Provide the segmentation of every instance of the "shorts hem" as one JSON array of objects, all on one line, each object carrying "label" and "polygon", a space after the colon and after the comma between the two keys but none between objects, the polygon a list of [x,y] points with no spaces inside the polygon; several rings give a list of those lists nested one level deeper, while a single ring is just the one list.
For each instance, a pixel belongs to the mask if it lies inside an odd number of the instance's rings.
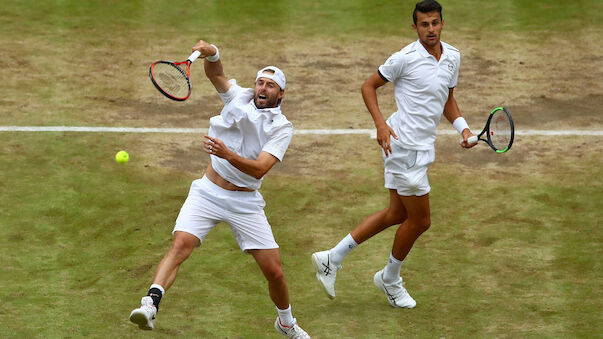
[{"label": "shorts hem", "polygon": [[247,251],[252,250],[256,250],[273,249],[277,249],[281,247],[277,244],[276,246],[266,246],[262,247],[258,246],[245,247],[244,249],[241,249],[241,251],[247,253]]},{"label": "shorts hem", "polygon": [[199,240],[199,244],[196,246],[199,247],[203,241],[198,235],[193,233],[189,230],[182,228],[174,227],[173,231],[172,232],[173,237],[175,234],[175,232],[184,232],[190,234],[194,236]]}]

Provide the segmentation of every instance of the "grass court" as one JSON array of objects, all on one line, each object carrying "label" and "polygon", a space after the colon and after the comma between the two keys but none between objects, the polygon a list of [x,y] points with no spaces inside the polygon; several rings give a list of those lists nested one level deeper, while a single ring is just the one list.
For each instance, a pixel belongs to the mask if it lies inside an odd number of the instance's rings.
[{"label": "grass court", "polygon": [[[601,136],[518,136],[510,152],[501,156],[482,147],[464,151],[458,145],[458,136],[440,135],[436,143],[436,163],[430,168],[432,227],[417,242],[401,270],[409,291],[419,304],[412,310],[394,310],[372,283],[373,274],[382,268],[389,254],[395,228],[388,229],[354,250],[344,262],[336,283],[337,299],[329,300],[315,281],[310,254],[333,246],[367,215],[386,206],[389,196],[383,187],[382,162],[377,142],[364,135],[295,135],[284,159],[265,178],[261,191],[267,202],[266,211],[281,249],[294,315],[313,338],[588,338],[601,337],[603,267]],[[280,338],[273,328],[275,313],[264,278],[252,258],[241,253],[227,225],[219,225],[181,268],[178,278],[163,300],[153,332],[141,332],[127,317],[148,289],[157,264],[169,247],[173,224],[192,180],[201,177],[209,159],[201,150],[201,134],[67,133],[0,132],[0,338],[166,338]],[[365,129],[374,127],[360,96],[360,84],[390,55],[417,38],[410,26],[415,1],[142,1],[4,1],[0,7],[0,79],[0,126],[47,126],[208,127],[208,119],[220,111],[222,103],[204,76],[201,63],[192,64],[193,95],[184,103],[172,102],[157,93],[148,78],[148,66],[157,59],[179,60],[188,57],[192,45],[201,38],[219,46],[226,75],[249,87],[259,67],[274,63],[286,72],[288,83],[282,110],[297,129],[337,128]],[[513,113],[516,130],[603,130],[601,64],[603,33],[603,5],[597,1],[452,1],[442,0],[445,27],[441,39],[459,48],[463,59],[455,97],[470,126],[478,131],[490,109],[503,105]],[[395,111],[391,85],[380,89],[379,100],[384,115]],[[119,166],[112,157],[120,148],[130,152],[130,163]],[[454,129],[442,120],[440,130]]]}]

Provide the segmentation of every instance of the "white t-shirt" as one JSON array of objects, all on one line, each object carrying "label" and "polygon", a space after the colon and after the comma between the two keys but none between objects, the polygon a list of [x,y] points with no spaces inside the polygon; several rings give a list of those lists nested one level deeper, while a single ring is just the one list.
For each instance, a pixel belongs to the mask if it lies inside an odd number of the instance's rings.
[{"label": "white t-shirt", "polygon": [[[231,86],[227,92],[219,94],[225,105],[220,115],[212,117],[210,121],[209,135],[222,140],[229,149],[242,157],[250,159],[256,159],[262,151],[270,153],[281,162],[293,135],[293,126],[281,112],[280,106],[273,108],[257,109],[253,100],[253,88],[243,88],[236,84],[236,80],[230,79]],[[256,190],[260,188],[262,179],[257,179],[239,170],[223,158],[211,155],[212,168],[224,179],[237,186]]]},{"label": "white t-shirt", "polygon": [[[439,62],[434,56],[430,55],[421,43],[417,40],[390,56],[384,64],[379,67],[379,74],[385,81],[394,82],[394,94],[398,110],[388,118],[387,123],[392,127],[399,138],[399,142],[404,148],[412,150],[433,150],[436,137],[436,127],[439,122],[449,95],[449,89],[454,88],[457,84],[460,65],[460,52],[452,46],[441,41],[443,52]],[[396,141],[392,137],[392,143]]]}]

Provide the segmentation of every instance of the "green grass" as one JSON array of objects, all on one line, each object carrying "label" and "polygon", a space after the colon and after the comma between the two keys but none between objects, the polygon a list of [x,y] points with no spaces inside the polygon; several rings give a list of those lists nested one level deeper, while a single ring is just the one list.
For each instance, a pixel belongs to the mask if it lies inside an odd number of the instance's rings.
[{"label": "green grass", "polygon": [[[495,177],[475,175],[468,167],[437,165],[431,170],[433,226],[419,241],[403,266],[403,274],[419,306],[413,310],[394,310],[372,285],[372,274],[381,268],[390,250],[394,229],[389,229],[357,248],[346,260],[337,282],[338,299],[330,302],[316,284],[309,259],[310,253],[333,245],[367,215],[387,203],[379,166],[367,171],[353,164],[359,161],[371,164],[378,154],[372,151],[341,161],[349,170],[345,177],[319,176],[313,179],[296,177],[279,168],[264,181],[263,193],[268,203],[266,210],[280,245],[296,318],[315,338],[470,337],[590,337],[600,331],[601,245],[600,211],[602,198],[600,172],[584,173],[581,169],[601,163],[595,155],[558,161],[556,172],[534,173],[515,168],[498,168]],[[37,337],[138,337],[143,335],[126,318],[149,286],[155,267],[171,241],[170,231],[194,174],[156,166],[141,148],[157,137],[149,136],[56,133],[34,134],[3,133],[0,137],[0,189],[0,255],[4,262],[0,277],[1,298],[0,335],[10,338]],[[211,233],[204,244],[183,266],[177,280],[164,299],[153,336],[236,338],[278,337],[271,328],[275,312],[267,294],[266,283],[251,257],[241,253],[227,226],[222,224]],[[113,153],[127,143],[133,158],[126,166],[113,161]],[[337,145],[337,152],[354,154],[354,144],[345,143]],[[451,182],[457,171],[470,171]],[[473,188],[474,195],[459,194]]]},{"label": "green grass", "polygon": [[[53,36],[52,32],[68,31],[85,35],[91,31],[98,30],[112,32],[111,26],[117,25],[125,30],[114,34],[130,34],[148,30],[160,33],[165,29],[171,33],[180,31],[205,33],[210,31],[219,36],[263,32],[283,32],[287,34],[313,35],[338,34],[347,35],[370,34],[387,35],[400,33],[400,27],[411,23],[414,2],[357,0],[353,1],[340,0],[332,1],[275,1],[267,2],[255,0],[247,1],[182,1],[178,2],[162,0],[106,1],[20,1],[8,0],[0,13],[6,32],[15,26],[26,32],[44,33]],[[449,20],[451,25],[471,27],[483,31],[529,31],[574,32],[581,29],[586,25],[598,25],[602,16],[600,10],[602,6],[597,0],[572,1],[568,0],[552,0],[534,1],[522,0],[487,2],[476,0],[460,1],[441,1],[444,8],[444,19]],[[17,22],[10,19],[15,14],[24,19]],[[54,42],[61,42],[61,37],[54,36]]]},{"label": "green grass", "polygon": [[[413,310],[394,310],[372,284],[372,275],[385,264],[395,229],[386,230],[349,254],[337,282],[337,300],[328,300],[315,281],[309,258],[312,252],[331,247],[369,214],[385,206],[388,196],[382,185],[382,164],[373,140],[358,136],[295,136],[284,161],[267,176],[262,191],[268,203],[266,211],[280,246],[295,316],[314,338],[600,338],[603,277],[601,213],[603,206],[600,137],[529,138],[521,136],[508,154],[494,155],[484,149],[465,152],[447,147],[456,137],[439,137],[436,163],[430,168],[432,228],[420,238],[401,271],[419,306]],[[163,300],[155,332],[141,332],[126,319],[150,285],[156,265],[170,245],[172,226],[192,181],[200,176],[208,159],[199,150],[199,136],[1,132],[0,139],[0,338],[136,338],[140,337],[279,338],[272,328],[275,312],[263,278],[252,258],[241,253],[227,225],[220,224],[182,267],[177,280]],[[0,125],[111,125],[177,127],[206,127],[208,116],[218,112],[219,100],[202,76],[193,77],[195,95],[183,105],[159,98],[147,78],[147,65],[157,58],[183,57],[197,38],[219,42],[230,76],[251,75],[261,61],[284,64],[292,87],[286,101],[288,118],[303,128],[372,126],[357,93],[360,81],[403,43],[416,38],[410,27],[413,2],[395,1],[139,1],[7,1],[0,6],[0,75],[4,91],[0,101]],[[537,68],[537,59],[567,42],[587,61],[597,57],[597,49],[576,48],[577,44],[601,40],[603,5],[598,1],[444,1],[445,39],[469,50],[465,69],[481,76],[465,83],[465,93],[490,96],[475,101],[500,102],[496,88],[478,87],[498,59],[479,54],[500,49],[512,60]],[[501,87],[518,88],[521,95],[506,98],[505,104],[537,93],[523,93],[522,78],[503,71]],[[124,166],[114,162],[114,153],[127,148],[132,160]],[[517,128],[537,128],[518,112]],[[595,86],[570,78],[573,87],[597,91]],[[394,107],[386,91],[380,103]],[[551,69],[530,70],[547,75]]]}]

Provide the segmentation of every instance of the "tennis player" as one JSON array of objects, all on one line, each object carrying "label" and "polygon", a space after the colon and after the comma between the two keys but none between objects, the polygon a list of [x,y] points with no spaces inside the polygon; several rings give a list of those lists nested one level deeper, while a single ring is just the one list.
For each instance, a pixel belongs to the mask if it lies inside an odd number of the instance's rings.
[{"label": "tennis player", "polygon": [[[430,227],[429,186],[427,173],[428,167],[435,159],[434,144],[436,137],[436,127],[443,114],[463,137],[462,148],[474,147],[466,142],[473,135],[461,114],[453,94],[458,79],[460,63],[460,51],[439,39],[444,25],[440,4],[433,0],[425,0],[416,4],[413,14],[413,28],[419,39],[392,55],[363,84],[361,90],[364,101],[377,129],[377,140],[383,151],[385,188],[389,189],[389,206],[367,217],[355,229],[329,250],[313,253],[312,260],[319,282],[330,298],[335,298],[335,280],[344,257],[357,246],[390,226],[400,224],[395,235],[391,252],[385,267],[374,275],[374,285],[386,295],[391,306],[399,308],[413,308],[417,304],[404,287],[400,272],[402,264],[418,237]],[[389,82],[393,83],[397,111],[385,120],[378,106],[376,90]]]},{"label": "tennis player", "polygon": [[162,298],[175,280],[179,267],[200,244],[212,228],[220,221],[228,223],[242,251],[251,254],[258,264],[268,282],[269,294],[276,306],[277,314],[275,327],[278,332],[291,338],[311,338],[298,324],[292,314],[286,280],[283,272],[278,247],[264,212],[265,201],[258,191],[264,176],[277,162],[282,160],[293,135],[293,126],[281,112],[281,105],[286,85],[285,74],[278,67],[268,66],[257,72],[254,88],[244,88],[238,85],[234,79],[228,80],[224,74],[217,47],[202,40],[193,47],[193,51],[199,51],[204,61],[205,74],[214,86],[225,105],[219,115],[211,118],[209,132],[204,141],[204,149],[210,156],[210,162],[203,177],[193,182],[188,196],[181,209],[172,232],[174,237],[171,247],[158,266],[151,286],[146,296],[141,299],[141,307],[131,311],[130,320],[143,329],[151,330]]}]

